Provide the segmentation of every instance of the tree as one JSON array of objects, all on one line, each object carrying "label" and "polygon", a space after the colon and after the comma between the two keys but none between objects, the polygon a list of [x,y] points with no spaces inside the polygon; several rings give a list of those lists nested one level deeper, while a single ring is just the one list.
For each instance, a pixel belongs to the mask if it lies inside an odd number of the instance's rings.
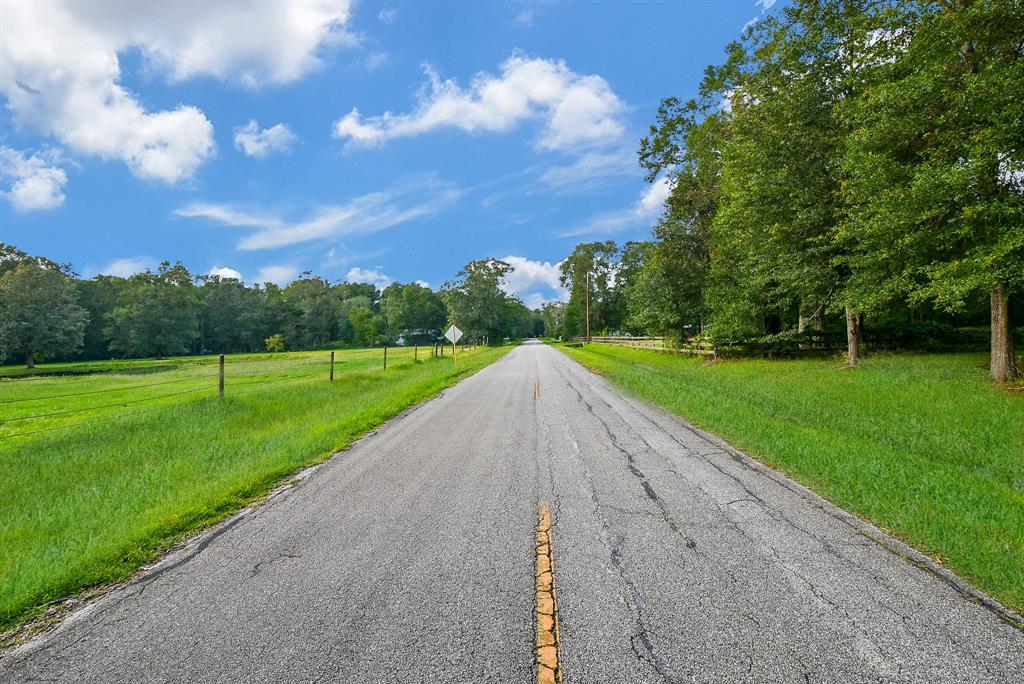
[{"label": "tree", "polygon": [[849,365],[857,365],[860,354],[860,330],[865,303],[844,287],[852,274],[844,243],[836,237],[848,220],[846,146],[852,128],[844,110],[870,87],[877,72],[866,59],[877,36],[874,0],[841,0],[825,3],[814,0],[799,0],[784,8],[782,20],[766,19],[748,34],[751,61],[734,86],[729,139],[723,157],[721,198],[714,228],[713,278],[716,284],[716,327],[722,322],[718,314],[735,301],[747,302],[748,308],[733,307],[764,333],[779,333],[787,324],[801,326],[808,315],[819,320],[823,309],[846,311]]},{"label": "tree", "polygon": [[442,290],[442,296],[448,309],[449,321],[462,329],[470,339],[484,339],[499,341],[505,337],[514,335],[510,319],[509,297],[501,288],[504,277],[513,269],[508,263],[492,258],[470,261],[457,275],[459,280],[446,283]]},{"label": "tree", "polygon": [[282,352],[286,348],[284,336],[279,333],[277,333],[265,339],[265,349],[269,352]]},{"label": "tree", "polygon": [[569,336],[586,334],[587,330],[587,310],[589,301],[589,327],[591,334],[618,330],[623,320],[623,300],[615,286],[615,276],[618,264],[618,247],[614,241],[609,241],[578,244],[570,255],[559,264],[561,285],[569,289],[570,297],[567,306],[564,326]]},{"label": "tree", "polygon": [[20,356],[29,368],[34,367],[36,357],[75,353],[81,347],[88,314],[78,303],[78,293],[71,279],[58,269],[42,266],[34,261],[23,261],[0,276],[0,357]]},{"label": "tree", "polygon": [[88,281],[74,281],[79,294],[79,303],[88,311],[89,319],[85,328],[81,356],[87,359],[99,359],[110,358],[111,354],[105,329],[107,325],[107,315],[115,308],[120,294],[129,283],[126,279],[114,276],[99,275]]},{"label": "tree", "polygon": [[1024,289],[1024,142],[1024,4],[966,0],[920,1],[906,13],[890,15],[882,34],[893,47],[883,56],[889,77],[850,109],[856,126],[849,142],[850,203],[857,208],[843,237],[851,246],[851,261],[861,272],[853,287],[866,298],[892,292],[908,297],[912,304],[932,301],[949,312],[964,310],[980,292],[989,297],[991,317],[991,376],[1003,382],[1021,374],[1015,362],[1009,314],[1009,298]]},{"label": "tree", "polygon": [[118,304],[108,315],[106,333],[110,340],[110,349],[125,356],[154,357],[189,353],[199,334],[199,305],[191,275],[179,261],[173,266],[164,260],[155,274],[149,271],[131,276],[118,298]]},{"label": "tree", "polygon": [[543,334],[548,337],[556,337],[561,338],[566,336],[564,325],[566,306],[565,302],[553,302],[542,305],[541,314],[543,326]]},{"label": "tree", "polygon": [[379,331],[372,309],[368,307],[360,306],[356,306],[351,309],[349,313],[349,320],[353,328],[356,342],[362,346],[370,346],[376,342]]},{"label": "tree", "polygon": [[380,308],[387,322],[387,335],[392,340],[403,338],[406,342],[425,343],[438,339],[442,333],[442,329],[447,319],[447,312],[443,300],[429,288],[415,283],[406,284],[392,283],[381,293]]},{"label": "tree", "polygon": [[299,315],[292,321],[290,345],[294,347],[304,347],[321,345],[333,340],[338,328],[337,312],[337,300],[330,285],[322,278],[312,276],[308,273],[303,273],[301,277],[288,285],[283,292],[284,298]]},{"label": "tree", "polygon": [[[674,97],[666,98],[659,107],[656,122],[640,144],[639,161],[647,173],[647,182],[656,182],[659,177],[667,178],[671,184],[665,212],[654,228],[654,244],[643,252],[641,268],[626,295],[629,324],[655,333],[682,336],[701,332],[711,315],[708,304],[710,281],[713,226],[721,196],[722,159],[729,134],[733,88],[748,55],[737,42],[728,46],[729,60],[722,67],[709,67],[699,87],[699,96],[685,103]],[[730,319],[727,308],[721,317],[723,324]]]}]

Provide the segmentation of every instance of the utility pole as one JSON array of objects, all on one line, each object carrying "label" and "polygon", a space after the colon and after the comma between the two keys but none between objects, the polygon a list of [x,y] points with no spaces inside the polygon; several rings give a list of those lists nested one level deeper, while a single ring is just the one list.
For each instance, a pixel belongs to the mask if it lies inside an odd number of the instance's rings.
[{"label": "utility pole", "polygon": [[588,344],[591,342],[590,325],[590,274],[588,270],[586,277],[586,340]]}]

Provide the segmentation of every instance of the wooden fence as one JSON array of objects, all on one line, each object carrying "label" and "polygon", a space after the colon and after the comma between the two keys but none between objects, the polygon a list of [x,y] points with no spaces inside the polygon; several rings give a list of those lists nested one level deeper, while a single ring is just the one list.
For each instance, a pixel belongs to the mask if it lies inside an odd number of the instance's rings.
[{"label": "wooden fence", "polygon": [[[689,343],[684,343],[678,347],[670,346],[664,337],[603,336],[592,336],[589,341],[592,344],[612,344],[634,348],[695,355],[708,355],[713,357],[716,353],[716,349],[710,342],[700,341]],[[585,343],[587,339],[583,337],[574,337],[571,341]]]}]

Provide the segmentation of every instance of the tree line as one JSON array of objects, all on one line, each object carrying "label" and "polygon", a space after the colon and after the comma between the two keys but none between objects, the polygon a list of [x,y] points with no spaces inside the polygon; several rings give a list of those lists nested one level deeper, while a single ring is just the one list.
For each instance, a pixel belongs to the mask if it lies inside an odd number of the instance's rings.
[{"label": "tree line", "polygon": [[1024,287],[1024,4],[1016,0],[793,0],[778,15],[762,18],[727,48],[725,63],[708,67],[693,99],[665,98],[637,154],[649,182],[670,178],[671,195],[650,241],[617,247],[612,241],[580,245],[562,265],[563,282],[572,292],[568,304],[548,306],[542,314],[550,330],[582,335],[583,275],[590,280],[591,322],[596,328],[686,337],[702,333],[722,343],[773,335],[814,335],[845,328],[848,362],[857,365],[865,322],[938,320],[975,322],[983,314],[991,328],[991,376],[1002,381],[1020,376],[1014,357],[1012,326],[1024,322],[1015,301]]},{"label": "tree line", "polygon": [[285,287],[270,283],[248,285],[236,279],[210,275],[193,276],[183,264],[164,262],[156,269],[125,277],[101,275],[82,280],[67,266],[0,243],[0,359],[23,361],[30,367],[38,360],[100,359],[287,350],[390,344],[431,344],[442,339],[443,330],[453,322],[472,340],[495,342],[542,334],[540,315],[502,290],[502,279],[512,267],[496,259],[472,261],[439,291],[416,283],[393,283],[380,290],[374,284],[335,282],[305,272]]}]

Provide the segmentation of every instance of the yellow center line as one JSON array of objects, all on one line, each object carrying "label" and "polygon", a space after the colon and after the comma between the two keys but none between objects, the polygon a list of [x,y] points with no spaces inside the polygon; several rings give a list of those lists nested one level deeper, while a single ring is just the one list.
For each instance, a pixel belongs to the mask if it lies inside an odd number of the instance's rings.
[{"label": "yellow center line", "polygon": [[554,684],[562,681],[563,675],[560,663],[559,649],[560,639],[554,576],[554,558],[553,535],[550,512],[547,504],[541,503],[539,507],[539,517],[536,535],[536,648],[537,684]]}]

